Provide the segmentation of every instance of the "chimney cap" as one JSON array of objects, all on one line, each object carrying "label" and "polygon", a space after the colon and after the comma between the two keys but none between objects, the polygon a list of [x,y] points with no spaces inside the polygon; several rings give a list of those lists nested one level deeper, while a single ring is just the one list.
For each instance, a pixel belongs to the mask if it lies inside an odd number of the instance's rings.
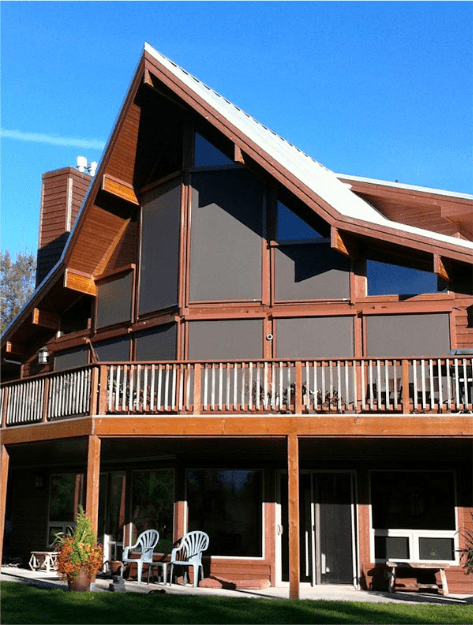
[{"label": "chimney cap", "polygon": [[87,168],[87,163],[88,165],[87,158],[84,156],[78,156],[76,161],[77,167],[77,168],[80,172],[84,172]]}]

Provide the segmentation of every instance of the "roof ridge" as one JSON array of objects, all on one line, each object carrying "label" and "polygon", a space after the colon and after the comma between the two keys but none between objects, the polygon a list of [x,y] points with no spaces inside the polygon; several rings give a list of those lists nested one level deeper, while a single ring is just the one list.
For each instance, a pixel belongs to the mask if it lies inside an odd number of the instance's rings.
[{"label": "roof ridge", "polygon": [[177,69],[185,74],[228,104],[251,120],[257,125],[266,131],[271,133],[281,141],[318,165],[325,170],[334,173],[334,172],[315,159],[314,157],[304,151],[271,128],[261,122],[242,108],[237,105],[224,96],[174,61],[159,51],[149,44],[145,43],[145,50],[147,50],[155,56],[158,55],[172,65]]}]

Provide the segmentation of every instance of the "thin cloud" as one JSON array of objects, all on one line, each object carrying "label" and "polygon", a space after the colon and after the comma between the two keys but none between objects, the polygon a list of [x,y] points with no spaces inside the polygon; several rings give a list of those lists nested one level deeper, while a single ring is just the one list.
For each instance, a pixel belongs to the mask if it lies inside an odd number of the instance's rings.
[{"label": "thin cloud", "polygon": [[0,136],[6,138],[28,142],[41,143],[58,146],[67,147],[75,147],[87,149],[93,149],[102,150],[105,145],[105,141],[93,139],[83,139],[67,137],[62,137],[39,133],[32,133],[15,130],[0,129]]}]

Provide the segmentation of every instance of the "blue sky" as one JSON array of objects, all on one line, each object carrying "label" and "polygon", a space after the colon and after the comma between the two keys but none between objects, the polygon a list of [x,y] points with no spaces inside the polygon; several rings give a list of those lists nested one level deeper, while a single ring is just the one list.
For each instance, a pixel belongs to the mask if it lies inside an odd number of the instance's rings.
[{"label": "blue sky", "polygon": [[473,4],[469,2],[37,2],[1,2],[1,6],[2,109],[1,114],[1,249],[36,251],[42,172],[75,165],[77,155],[98,161],[112,129],[146,41],[227,98],[334,171],[473,194]]}]

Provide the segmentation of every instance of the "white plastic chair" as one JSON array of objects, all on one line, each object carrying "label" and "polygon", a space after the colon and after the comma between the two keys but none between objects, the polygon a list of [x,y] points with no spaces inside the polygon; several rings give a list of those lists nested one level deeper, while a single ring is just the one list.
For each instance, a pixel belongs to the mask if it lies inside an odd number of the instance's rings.
[{"label": "white plastic chair", "polygon": [[[179,566],[188,567],[193,566],[194,574],[194,587],[198,586],[199,571],[201,571],[203,576],[202,555],[203,551],[207,550],[209,543],[209,538],[207,534],[201,531],[192,531],[183,536],[180,541],[178,546],[172,549],[171,558],[171,568],[169,585],[171,585],[173,577],[173,571],[174,565]],[[185,573],[184,579],[187,584],[187,573]]]},{"label": "white plastic chair", "polygon": [[[149,564],[153,562],[153,551],[159,540],[159,532],[156,530],[146,530],[140,534],[135,544],[124,547],[121,568],[121,577],[123,577],[124,563],[133,563],[137,565],[138,569],[138,583],[141,583],[143,563]],[[138,549],[142,550],[139,558],[134,558],[129,556],[130,552]]]}]

